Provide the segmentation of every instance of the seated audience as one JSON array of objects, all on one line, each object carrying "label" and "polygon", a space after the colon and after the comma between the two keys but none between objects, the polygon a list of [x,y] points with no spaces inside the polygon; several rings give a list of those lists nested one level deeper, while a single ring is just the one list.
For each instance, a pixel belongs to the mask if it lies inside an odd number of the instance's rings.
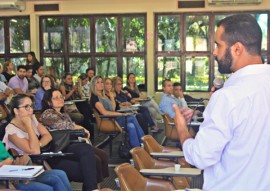
[{"label": "seated audience", "polygon": [[[117,77],[113,78],[113,88],[115,92],[116,96],[115,98],[117,102],[119,102],[120,107],[129,107],[132,105],[132,101],[134,104],[135,102],[136,101],[132,100],[132,96],[126,91],[122,90],[123,81],[122,80],[120,77]],[[142,114],[143,120],[145,123],[146,121],[146,128],[143,128],[145,132],[145,129],[148,129],[148,125],[150,127],[152,132],[158,132],[159,128],[156,125],[151,116],[148,108],[144,106],[140,106],[139,108],[138,106],[138,113]],[[140,123],[142,127],[145,126]]]},{"label": "seated audience", "polygon": [[3,72],[4,73],[2,73],[5,77],[7,81],[8,83],[10,79],[15,76],[13,73],[14,65],[11,61],[7,61],[4,63]]},{"label": "seated audience", "polygon": [[28,91],[32,93],[36,93],[36,92],[40,85],[40,83],[37,79],[33,77],[32,73],[32,69],[33,70],[31,65],[27,65],[29,66],[26,66],[26,78],[28,82]]},{"label": "seated audience", "polygon": [[36,67],[36,71],[34,75],[33,76],[40,84],[41,80],[41,79],[44,75],[44,66],[43,65],[39,65]]},{"label": "seated audience", "polygon": [[87,68],[86,71],[86,73],[88,77],[89,83],[91,80],[95,75],[95,70],[92,68]]},{"label": "seated audience", "polygon": [[0,81],[6,83],[7,81],[4,75],[2,74],[3,70],[3,66],[0,62]]},{"label": "seated audience", "polygon": [[15,94],[23,94],[34,97],[34,95],[30,93],[28,93],[28,82],[25,76],[26,76],[26,67],[24,65],[20,65],[17,67],[16,76],[12,77],[9,81],[8,86],[13,90]]},{"label": "seated audience", "polygon": [[[62,80],[59,88],[64,98],[64,100],[68,101],[78,99],[81,97],[81,93],[78,89],[78,87],[77,85],[73,85],[72,76],[70,73],[65,73],[62,78]],[[71,104],[69,104],[64,107],[65,110],[71,118],[77,124],[83,125],[86,128],[88,128],[88,126],[84,124],[86,123],[87,119],[85,119],[82,113],[80,113],[75,103]]]},{"label": "seated audience", "polygon": [[[33,180],[29,182],[19,181],[14,181],[13,184],[15,188],[20,190],[23,191],[72,191],[72,189],[68,179],[64,171],[58,170],[47,170]],[[21,156],[23,157],[17,157],[15,161],[12,156],[7,152],[2,142],[0,140],[0,167],[4,165],[26,165],[21,162],[22,160],[25,164],[25,161],[29,161],[31,159],[26,155]],[[22,158],[26,158],[27,159],[22,159]]]},{"label": "seated audience", "polygon": [[[89,135],[89,132],[81,126],[75,124],[65,112],[63,112],[64,100],[60,98],[63,97],[60,91],[55,89],[51,89],[45,92],[43,102],[42,100],[43,105],[43,109],[45,110],[42,114],[40,119],[41,121],[48,129],[53,130],[57,129],[61,130],[66,129],[84,129],[87,135]],[[99,183],[103,181],[103,179],[109,176],[108,165],[108,157],[107,153],[102,150],[95,147],[92,147],[93,150],[95,154],[97,171],[97,180]],[[77,147],[78,150],[81,147]],[[57,98],[59,99],[54,99]]]},{"label": "seated audience", "polygon": [[85,97],[89,97],[90,89],[90,85],[87,74],[84,73],[79,76],[79,77],[82,88],[82,96]]},{"label": "seated audience", "polygon": [[[15,116],[7,126],[5,135],[3,141],[6,145],[7,150],[11,148],[15,149],[19,154],[40,154],[40,149],[48,144],[52,139],[52,138],[49,132],[42,124],[38,122],[36,118],[33,114],[33,103],[30,97],[26,95],[22,94],[18,94],[11,99],[10,105],[12,114]],[[91,191],[97,188],[96,174],[96,170],[94,154],[91,146],[87,144],[78,143],[68,145],[66,149],[62,151],[75,154],[68,158],[55,159],[51,159],[49,162],[52,168],[60,169],[65,171],[68,177],[71,181],[83,182],[83,191]],[[62,100],[63,102],[63,97],[54,97],[53,100],[57,103]]]},{"label": "seated audience", "polygon": [[[137,87],[135,74],[133,73],[129,73],[127,76],[127,86],[123,89],[127,91],[131,96],[133,100],[143,99],[147,99],[147,96],[140,92],[139,88]],[[155,125],[157,125],[156,119],[159,118],[161,118],[161,114],[162,114],[158,106],[155,101],[151,100],[147,100],[149,101],[145,101],[141,102],[141,105],[148,107],[149,110],[153,121],[154,121]]]},{"label": "seated audience", "polygon": [[[111,78],[106,78],[104,82],[105,83],[104,86],[105,95],[110,99],[110,97],[113,97],[115,101],[116,94],[114,90],[113,92],[112,86],[113,82]],[[135,114],[137,120],[145,134],[148,134],[148,124],[145,120],[142,114],[136,112],[136,116]],[[116,102],[112,102],[117,104],[116,105],[114,108],[116,108],[116,110],[120,109],[120,105],[121,103],[114,101]]]},{"label": "seated audience", "polygon": [[164,79],[162,83],[162,87],[163,91],[161,100],[160,101],[159,107],[161,111],[167,114],[172,118],[174,118],[175,114],[175,112],[172,106],[175,104],[180,108],[186,107],[187,109],[187,104],[184,98],[180,98],[180,99],[173,96],[173,83],[168,79]]},{"label": "seated audience", "polygon": [[32,51],[27,54],[26,65],[31,65],[33,67],[33,71],[32,75],[34,76],[36,73],[37,68],[41,65],[39,61],[38,61],[36,57],[35,52]]},{"label": "seated audience", "polygon": [[110,98],[106,97],[104,91],[104,85],[103,80],[101,76],[96,76],[92,78],[90,85],[90,102],[91,106],[97,110],[97,112],[103,115],[119,115],[119,117],[116,117],[116,121],[118,122],[120,126],[125,127],[125,128],[128,133],[130,144],[133,147],[140,146],[141,141],[141,137],[145,135],[139,124],[136,118],[133,114],[129,115],[129,114],[126,115],[115,111],[116,104],[115,101],[113,93],[109,95]]},{"label": "seated audience", "polygon": [[[63,77],[62,79],[62,83],[60,85],[60,90],[63,95],[65,98],[65,100],[72,100],[81,99],[82,97],[82,89],[80,84],[73,85],[72,76],[70,73],[66,73]],[[82,101],[84,102],[77,102],[75,103],[79,113],[83,115],[83,119],[81,123],[79,123],[74,119],[73,119],[76,123],[81,125],[91,132],[91,140],[95,139],[94,138],[94,127],[91,123],[92,117],[90,104],[86,101]]]},{"label": "seated audience", "polygon": [[35,97],[35,102],[34,109],[37,110],[42,110],[42,101],[45,91],[50,89],[54,89],[54,82],[50,76],[45,75],[45,76],[41,78],[41,86],[37,91]]},{"label": "seated audience", "polygon": [[0,81],[0,101],[4,101],[8,103],[10,100],[7,100],[7,98],[11,98],[13,95],[13,90],[10,89],[5,83]]}]

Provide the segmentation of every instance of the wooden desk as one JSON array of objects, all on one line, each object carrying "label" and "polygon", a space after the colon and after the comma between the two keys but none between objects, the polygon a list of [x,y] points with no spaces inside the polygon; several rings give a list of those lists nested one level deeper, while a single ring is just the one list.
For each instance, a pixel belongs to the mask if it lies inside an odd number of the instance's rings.
[{"label": "wooden desk", "polygon": [[197,176],[201,174],[201,170],[194,168],[180,168],[180,170],[176,172],[174,167],[168,167],[170,168],[158,169],[144,169],[140,170],[140,173],[146,176],[155,176],[170,177],[181,176],[185,176],[192,177]]}]

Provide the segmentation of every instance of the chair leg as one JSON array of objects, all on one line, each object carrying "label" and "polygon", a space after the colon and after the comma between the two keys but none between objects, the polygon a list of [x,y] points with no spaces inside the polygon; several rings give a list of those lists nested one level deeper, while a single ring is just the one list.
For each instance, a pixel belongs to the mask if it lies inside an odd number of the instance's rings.
[{"label": "chair leg", "polygon": [[109,152],[110,158],[112,155],[112,146],[113,136],[111,135],[109,135]]}]

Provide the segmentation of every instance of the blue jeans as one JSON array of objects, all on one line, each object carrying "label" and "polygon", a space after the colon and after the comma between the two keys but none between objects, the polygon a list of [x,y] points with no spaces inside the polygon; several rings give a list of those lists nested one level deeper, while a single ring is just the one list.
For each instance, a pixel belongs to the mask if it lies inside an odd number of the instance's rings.
[{"label": "blue jeans", "polygon": [[18,189],[24,191],[72,191],[72,189],[70,185],[70,183],[64,171],[60,170],[47,170],[44,172],[34,180],[27,184],[19,183],[20,184],[15,184],[16,189]]},{"label": "blue jeans", "polygon": [[[121,117],[117,117],[116,120],[119,124],[120,126],[125,127],[127,131],[128,133],[130,143],[131,147],[135,147],[140,146],[141,141],[141,137],[143,137],[145,135],[135,116],[134,115],[130,115],[130,116]],[[127,128],[126,128],[126,124],[127,124]]]}]

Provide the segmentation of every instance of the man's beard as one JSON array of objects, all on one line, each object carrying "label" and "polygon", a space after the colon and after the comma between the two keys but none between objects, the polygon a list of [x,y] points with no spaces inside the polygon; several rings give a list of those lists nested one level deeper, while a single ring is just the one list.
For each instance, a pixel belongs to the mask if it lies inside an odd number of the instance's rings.
[{"label": "man's beard", "polygon": [[224,56],[222,57],[224,58],[218,59],[216,56],[215,59],[218,63],[218,71],[222,74],[228,74],[232,73],[231,69],[230,69],[232,65],[232,59],[233,61],[232,56],[230,50],[230,48],[227,48]]}]

